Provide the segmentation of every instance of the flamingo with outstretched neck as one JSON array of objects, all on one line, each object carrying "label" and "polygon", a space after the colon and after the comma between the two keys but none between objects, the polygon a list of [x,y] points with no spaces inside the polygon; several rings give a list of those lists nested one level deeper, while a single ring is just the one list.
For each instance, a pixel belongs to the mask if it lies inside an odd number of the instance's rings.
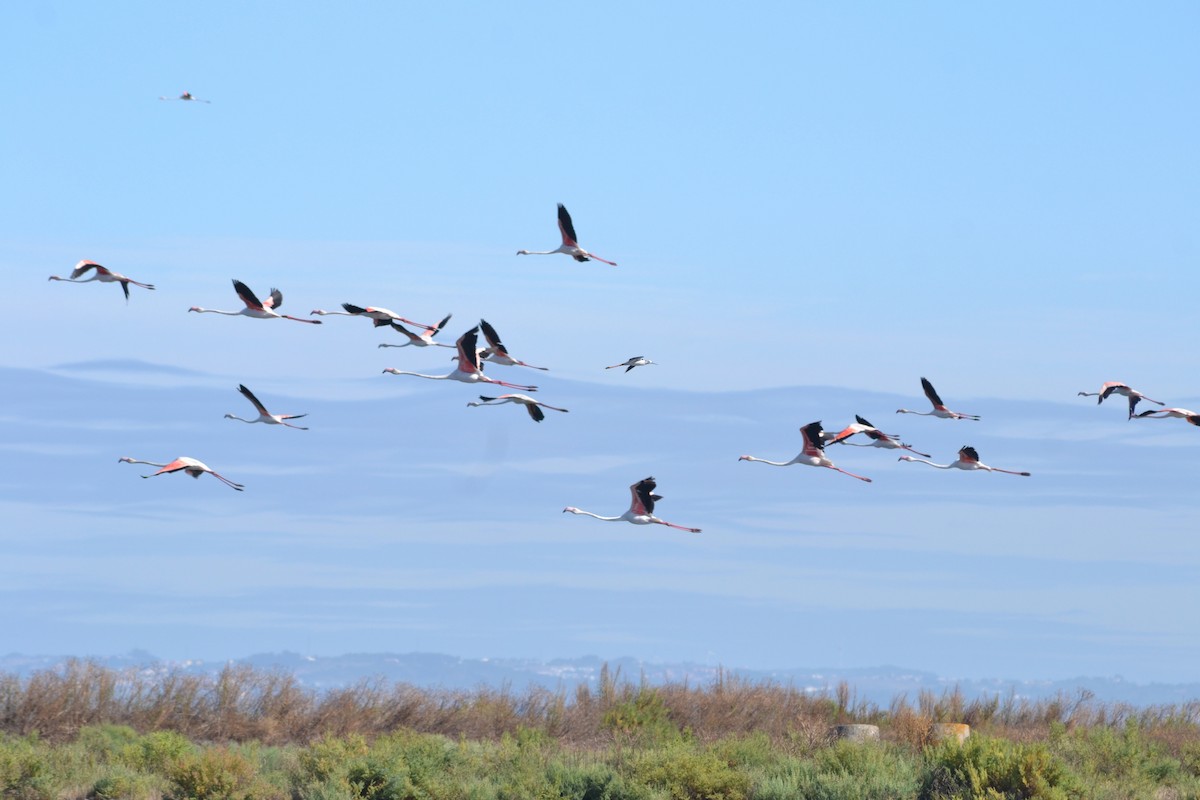
[{"label": "flamingo with outstretched neck", "polygon": [[817,421],[808,424],[800,429],[803,437],[803,451],[789,461],[781,462],[772,461],[743,454],[738,460],[763,463],[774,466],[787,466],[798,464],[819,467],[825,467],[865,482],[872,482],[872,479],[849,472],[836,466],[825,454],[821,444],[823,431],[821,422]]},{"label": "flamingo with outstretched neck", "polygon": [[236,311],[229,311],[210,309],[194,306],[189,308],[189,312],[206,313],[212,313],[235,316],[239,315],[259,319],[270,319],[281,318],[309,324],[322,324],[320,320],[308,320],[284,314],[277,313],[274,309],[281,307],[283,298],[281,292],[273,287],[266,301],[260,301],[247,285],[235,278],[232,282],[236,292],[245,305],[243,309]]},{"label": "flamingo with outstretched neck", "polygon": [[517,251],[517,255],[530,254],[555,254],[560,253],[568,255],[581,263],[593,259],[614,266],[618,265],[614,262],[606,260],[579,247],[578,240],[571,218],[564,205],[560,203],[557,204],[558,224],[562,238],[562,245],[554,250],[546,251],[535,251],[521,250]]},{"label": "flamingo with outstretched neck", "polygon": [[162,468],[150,475],[141,475],[142,479],[181,471],[197,479],[203,474],[208,473],[239,492],[245,490],[243,485],[232,481],[219,474],[202,462],[196,459],[188,457],[179,457],[168,463],[162,463],[152,462],[125,457],[118,458],[118,463],[144,464]]},{"label": "flamingo with outstretched neck", "polygon": [[485,320],[481,319],[480,326],[489,346],[481,351],[480,356],[482,360],[508,366],[522,366],[539,370],[545,371],[549,368],[531,365],[523,361],[513,358],[501,340],[494,327]]},{"label": "flamingo with outstretched neck", "polygon": [[476,348],[479,328],[476,326],[460,336],[456,343],[458,354],[454,357],[457,361],[457,368],[447,375],[432,375],[398,370],[392,367],[386,368],[382,372],[397,375],[406,375],[435,380],[454,380],[467,383],[490,383],[526,391],[536,391],[537,387],[515,384],[491,378],[483,374],[483,366]]},{"label": "flamingo with outstretched neck", "polygon": [[652,493],[656,485],[654,477],[649,477],[630,486],[632,498],[630,509],[618,516],[603,516],[592,512],[569,506],[563,509],[563,513],[589,516],[604,521],[623,521],[638,525],[658,524],[698,534],[702,529],[683,526],[665,521],[653,515],[655,503],[663,497]]},{"label": "flamingo with outstretched neck", "polygon": [[980,462],[978,454],[973,446],[964,446],[959,451],[957,460],[949,464],[943,465],[934,463],[930,461],[906,455],[900,456],[897,460],[904,461],[923,463],[938,469],[957,469],[969,471],[977,470],[981,471],[996,472],[1028,477],[1031,473],[1023,471],[1015,471],[1002,469],[989,466]]},{"label": "flamingo with outstretched neck", "polygon": [[[849,425],[841,431],[831,436],[827,435],[823,445],[832,443],[863,447],[874,447],[888,449],[903,449],[928,458],[931,455],[915,450],[909,445],[901,441],[899,436],[882,432],[861,416],[856,415],[856,422]],[[870,443],[855,443],[847,440],[857,434],[862,434],[872,440]]]},{"label": "flamingo with outstretched neck", "polygon": [[265,407],[247,387],[239,384],[238,389],[254,406],[259,411],[259,416],[254,419],[245,419],[230,413],[225,414],[225,419],[232,419],[248,423],[262,423],[270,425],[281,425],[301,430],[308,430],[308,428],[291,424],[286,421],[304,417],[308,414],[290,415],[274,415],[269,413]]},{"label": "flamingo with outstretched neck", "polygon": [[372,320],[375,327],[380,327],[396,322],[401,322],[424,328],[432,327],[402,317],[387,309],[379,307],[361,307],[348,303],[342,303],[343,311],[331,311],[319,309],[315,309],[309,314],[321,316],[329,315],[358,316]]},{"label": "flamingo with outstretched neck", "polygon": [[976,415],[965,414],[949,410],[945,405],[932,385],[926,378],[922,377],[921,382],[925,394],[933,406],[933,410],[928,412],[914,411],[906,409],[898,409],[896,413],[905,413],[951,419],[965,419],[977,421],[981,418]]},{"label": "flamingo with outstretched neck", "polygon": [[1139,401],[1143,400],[1163,406],[1165,403],[1151,398],[1121,382],[1104,382],[1099,392],[1078,392],[1077,396],[1098,396],[1097,404],[1101,403],[1110,396],[1114,394],[1125,396],[1128,400],[1128,420],[1133,418],[1135,409]]},{"label": "flamingo with outstretched neck", "polygon": [[480,402],[471,401],[467,403],[468,408],[489,405],[498,405],[508,403],[522,404],[535,422],[540,422],[544,419],[545,415],[541,408],[545,408],[561,412],[568,412],[566,408],[555,407],[522,394],[511,393],[493,397],[480,396]]},{"label": "flamingo with outstretched neck", "polygon": [[[118,282],[124,293],[127,303],[130,295],[129,283],[150,290],[155,290],[156,286],[133,280],[121,274],[108,269],[90,260],[80,260],[76,265],[68,278],[53,275],[48,278],[49,281],[60,281],[82,283],[97,281],[104,283]],[[94,270],[94,274],[90,277],[80,280],[81,276]]]}]

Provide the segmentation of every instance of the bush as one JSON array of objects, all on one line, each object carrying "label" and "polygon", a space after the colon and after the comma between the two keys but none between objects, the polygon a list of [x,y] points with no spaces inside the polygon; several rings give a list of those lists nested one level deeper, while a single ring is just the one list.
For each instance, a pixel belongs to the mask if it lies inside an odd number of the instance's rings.
[{"label": "bush", "polygon": [[1085,797],[1080,783],[1061,760],[1054,757],[1042,743],[1024,744],[972,735],[964,744],[951,740],[926,750],[927,765],[922,784],[922,797],[935,798],[975,797],[1022,800],[1065,800]]},{"label": "bush", "polygon": [[256,780],[256,767],[242,755],[223,747],[216,747],[186,754],[168,766],[167,777],[175,784],[167,796],[173,800],[258,800],[276,796],[270,788]]},{"label": "bush", "polygon": [[667,790],[673,800],[745,800],[751,782],[746,774],[738,772],[712,752],[697,752],[693,745],[681,743],[672,746],[639,753],[633,765],[633,776],[644,783]]}]

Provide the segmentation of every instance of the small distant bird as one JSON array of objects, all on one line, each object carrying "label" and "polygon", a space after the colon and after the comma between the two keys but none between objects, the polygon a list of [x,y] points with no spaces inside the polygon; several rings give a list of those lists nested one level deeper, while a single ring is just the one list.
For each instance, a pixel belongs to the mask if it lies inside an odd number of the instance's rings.
[{"label": "small distant bird", "polygon": [[907,455],[901,456],[897,460],[923,463],[939,469],[979,470],[993,472],[997,472],[1029,477],[1030,472],[1020,472],[996,468],[981,463],[977,452],[973,446],[963,446],[958,453],[958,460],[946,465],[942,465]]},{"label": "small distant bird", "polygon": [[481,382],[495,384],[527,391],[535,391],[537,387],[509,383],[488,377],[483,374],[483,367],[476,348],[479,327],[476,326],[460,336],[456,343],[458,354],[454,357],[457,361],[457,369],[446,375],[430,375],[406,371],[401,371],[391,367],[385,368],[382,372],[397,375],[407,375],[436,380],[455,380],[468,383]]},{"label": "small distant bird", "polygon": [[580,248],[578,244],[578,239],[570,216],[563,204],[559,203],[557,207],[558,211],[558,222],[563,242],[559,248],[549,251],[537,251],[519,250],[516,254],[553,254],[560,253],[569,255],[579,262],[587,262],[590,258],[617,267],[617,263],[609,261]]},{"label": "small distant bird", "polygon": [[421,334],[414,334],[393,319],[390,324],[393,329],[407,337],[409,341],[399,344],[380,343],[379,348],[415,346],[420,347],[434,346],[454,348],[455,345],[432,341],[432,337],[441,331],[453,315],[449,314],[435,326],[425,326]]},{"label": "small distant bird", "polygon": [[310,315],[332,315],[361,316],[372,320],[375,327],[387,326],[393,322],[401,322],[424,328],[432,327],[402,317],[387,309],[379,307],[361,307],[348,303],[343,303],[342,307],[346,310],[341,312],[316,309],[310,312]]},{"label": "small distant bird", "polygon": [[481,351],[480,356],[483,360],[507,366],[521,366],[545,371],[549,368],[530,365],[525,362],[515,359],[510,355],[493,326],[485,320],[481,320],[480,327],[490,346]]},{"label": "small distant bird", "polygon": [[[97,281],[104,283],[119,282],[124,293],[127,302],[129,298],[129,283],[150,290],[154,290],[156,286],[135,281],[119,273],[114,272],[90,260],[81,260],[75,266],[69,278],[65,278],[52,275],[47,280],[54,281],[77,282],[79,283]],[[91,277],[81,280],[77,280],[83,275],[94,269],[94,273]]]},{"label": "small distant bird", "polygon": [[118,463],[144,464],[162,468],[150,475],[142,475],[141,478],[150,478],[158,475],[182,471],[194,478],[198,478],[205,473],[210,474],[237,491],[243,491],[244,486],[229,480],[214,471],[201,461],[188,457],[180,457],[167,464],[139,460],[128,457],[120,457]]},{"label": "small distant bird", "polygon": [[739,460],[763,463],[775,466],[786,466],[797,464],[829,468],[865,482],[873,482],[870,478],[854,474],[835,466],[826,456],[821,445],[823,438],[823,431],[821,422],[817,421],[808,424],[800,429],[804,442],[802,452],[788,462],[775,462],[747,455],[742,455]]},{"label": "small distant bird", "polygon": [[562,512],[589,516],[604,521],[625,521],[637,525],[658,524],[698,534],[702,529],[686,527],[665,521],[653,515],[655,503],[664,498],[653,493],[656,483],[654,477],[649,477],[630,486],[632,501],[629,510],[619,516],[603,516],[573,507],[565,507]]},{"label": "small distant bird", "polygon": [[159,100],[178,100],[183,101],[198,102],[207,104],[211,103],[211,101],[194,97],[189,91],[185,91],[178,97],[170,97],[160,96]]},{"label": "small distant bird", "polygon": [[1200,415],[1193,411],[1181,408],[1165,408],[1163,409],[1145,411],[1135,415],[1136,418],[1157,418],[1161,419],[1170,418],[1181,418],[1193,425],[1200,426]]},{"label": "small distant bird", "polygon": [[308,430],[308,428],[290,424],[286,420],[301,418],[308,414],[290,415],[274,415],[269,413],[265,407],[248,388],[239,384],[238,389],[255,407],[259,413],[259,417],[255,419],[245,419],[230,413],[225,415],[225,419],[232,419],[250,423],[263,423],[271,425],[282,425],[302,430]]},{"label": "small distant bird", "polygon": [[1098,396],[1097,404],[1102,403],[1105,399],[1114,394],[1125,396],[1128,400],[1128,419],[1132,419],[1136,407],[1139,401],[1143,400],[1160,405],[1165,405],[1165,403],[1151,398],[1121,382],[1103,382],[1100,392],[1077,392],[1078,396]]},{"label": "small distant bird", "polygon": [[977,421],[981,418],[975,415],[964,414],[952,411],[946,408],[933,386],[926,378],[922,377],[921,381],[924,392],[933,406],[933,410],[929,412],[920,412],[903,409],[898,409],[896,413],[906,413],[952,419],[967,419]]},{"label": "small distant bird", "polygon": [[[826,439],[822,444],[827,445],[831,443],[843,444],[852,446],[875,447],[887,449],[903,449],[928,458],[929,454],[922,453],[901,442],[899,436],[885,433],[874,427],[871,423],[861,416],[856,415],[856,421],[839,432]],[[851,437],[860,433],[873,440],[868,444],[862,444],[846,441]]]},{"label": "small distant bird", "polygon": [[241,281],[234,279],[232,282],[236,292],[247,307],[237,311],[227,311],[208,309],[194,306],[189,309],[190,312],[207,313],[215,313],[225,315],[241,315],[261,319],[282,318],[310,324],[321,324],[321,320],[308,320],[278,313],[273,310],[282,306],[282,293],[273,287],[266,301],[260,301],[250,289]]},{"label": "small distant bird", "polygon": [[604,367],[607,369],[618,368],[624,366],[627,372],[636,367],[654,364],[658,364],[658,362],[654,362],[642,356],[632,357],[621,363]]},{"label": "small distant bird", "polygon": [[545,416],[540,407],[567,413],[567,409],[552,406],[536,400],[524,394],[506,394],[498,397],[492,397],[480,396],[480,402],[468,402],[467,407],[476,407],[486,405],[497,405],[507,403],[516,403],[524,406],[532,419],[536,422],[541,422]]}]

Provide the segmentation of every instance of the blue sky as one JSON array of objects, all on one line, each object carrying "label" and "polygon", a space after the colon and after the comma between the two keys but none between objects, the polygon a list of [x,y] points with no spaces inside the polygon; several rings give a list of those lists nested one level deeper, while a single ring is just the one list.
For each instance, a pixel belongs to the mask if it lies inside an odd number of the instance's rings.
[{"label": "blue sky", "polygon": [[[966,675],[1031,677],[1121,673],[1144,680],[1193,678],[1200,648],[1176,616],[1197,609],[1196,504],[1188,486],[1200,433],[1179,421],[1127,423],[1116,407],[1074,396],[1121,379],[1172,405],[1200,404],[1190,287],[1197,254],[1198,10],[1191,4],[754,4],[748,7],[613,3],[591,9],[548,4],[212,4],[201,7],[41,2],[6,9],[0,37],[5,125],[1,126],[0,263],[11,293],[0,327],[11,398],[0,423],[11,457],[0,466],[0,502],[17,525],[1,539],[11,603],[37,601],[0,643],[7,650],[91,653],[142,647],[168,656],[224,657],[281,647],[318,652],[431,649],[466,655],[620,655],[708,658],[743,666],[902,664]],[[553,369],[536,377],[545,400],[573,410],[535,427],[515,408],[463,410],[471,388],[380,375],[382,367],[448,372],[447,351],[377,350],[384,338],[360,321],[329,317],[321,327],[186,314],[188,306],[237,309],[230,278],[282,290],[287,314],[353,302],[432,322],[453,311],[447,342],[482,316],[495,324],[516,356]],[[1032,479],[922,472],[874,450],[833,454],[848,468],[876,476],[870,487],[824,471],[735,463],[742,452],[785,461],[797,452],[800,424],[847,422],[858,412],[947,462],[960,445],[974,442],[987,462],[1036,472]],[[564,504],[620,514],[631,482],[650,473],[661,479],[665,518],[706,529],[696,542],[559,515]],[[163,460],[188,453],[251,487],[244,495],[179,477],[138,482],[117,455]],[[316,407],[308,433],[241,426],[220,416],[247,411],[238,382],[286,412]],[[557,246],[554,203],[570,208],[582,243],[620,267],[513,253]],[[929,375],[950,405],[985,415],[978,425],[894,416],[895,403],[920,408],[919,376]],[[159,287],[155,292],[45,281],[84,257]],[[121,359],[187,371],[53,368]],[[662,363],[627,374],[601,369],[634,354]],[[157,101],[188,90],[212,105]],[[520,382],[535,373],[494,367],[489,372]]]}]

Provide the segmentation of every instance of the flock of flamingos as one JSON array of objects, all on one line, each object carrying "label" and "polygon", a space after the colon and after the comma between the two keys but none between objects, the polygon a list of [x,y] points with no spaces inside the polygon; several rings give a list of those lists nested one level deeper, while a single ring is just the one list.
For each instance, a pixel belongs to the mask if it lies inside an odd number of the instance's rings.
[{"label": "flock of flamingos", "polygon": [[[355,316],[370,319],[375,327],[389,327],[407,340],[400,344],[382,344],[378,347],[455,347],[456,367],[446,375],[430,375],[387,368],[382,372],[430,379],[490,384],[533,393],[538,387],[502,381],[484,374],[484,363],[547,370],[512,357],[493,326],[484,320],[461,335],[454,345],[433,341],[452,317],[448,315],[435,325],[418,324],[385,308],[342,303],[343,311],[312,310],[309,317],[332,315]],[[856,421],[836,433],[825,432],[819,420],[800,427],[804,449],[789,461],[772,461],[745,454],[738,459],[778,466],[804,465],[828,468],[865,482],[872,479],[838,468],[827,456],[824,449],[832,443],[908,451],[925,458],[902,454],[898,460],[922,463],[938,469],[980,470],[1029,477],[1029,472],[996,468],[983,463],[973,446],[962,446],[955,461],[938,465],[895,435],[883,432],[859,415]],[[695,533],[702,530],[665,521],[653,514],[657,500],[655,478],[649,477],[632,484],[629,509],[619,516],[605,516],[568,506],[562,512],[593,517],[605,521],[622,521],[640,525],[657,524]],[[309,324],[322,324],[321,320],[281,314],[282,292],[273,288],[263,301],[245,284],[235,279],[232,284],[244,307],[233,312],[192,306],[188,311],[265,319],[286,319]],[[1128,399],[1128,418],[1179,418],[1200,427],[1200,414],[1183,408],[1162,408],[1134,414],[1140,400],[1165,406],[1163,402],[1151,398],[1121,382],[1105,382],[1098,392],[1079,392],[1079,396],[1096,396],[1098,404],[1114,394]],[[50,281],[118,283],[128,301],[131,284],[151,291],[156,288],[151,284],[139,282],[89,260],[80,260],[68,277],[50,276]],[[614,266],[618,265],[581,248],[570,216],[563,204],[558,204],[558,224],[563,243],[555,250],[539,251],[519,250],[518,255],[565,254],[580,262],[594,260]],[[181,471],[197,479],[206,472],[239,492],[245,487],[223,476],[199,460],[184,456],[165,464],[123,457],[118,462],[150,465],[160,469],[144,478]],[[568,412],[522,393],[507,393],[492,397],[481,395],[479,401],[466,404],[472,407],[512,403],[522,406],[536,423],[546,418],[542,409]],[[303,414],[272,414],[244,384],[237,388],[259,413],[254,419],[225,414],[228,419],[308,430],[289,421],[307,416]],[[933,409],[926,411],[898,409],[896,413],[914,414],[945,419],[979,421],[979,416],[949,410],[929,380],[921,377],[922,388]],[[605,369],[625,367],[625,371],[657,363],[639,355]],[[860,443],[848,441],[859,434],[869,441]],[[488,346],[478,347],[480,331]],[[179,100],[198,100],[185,92]]]}]

